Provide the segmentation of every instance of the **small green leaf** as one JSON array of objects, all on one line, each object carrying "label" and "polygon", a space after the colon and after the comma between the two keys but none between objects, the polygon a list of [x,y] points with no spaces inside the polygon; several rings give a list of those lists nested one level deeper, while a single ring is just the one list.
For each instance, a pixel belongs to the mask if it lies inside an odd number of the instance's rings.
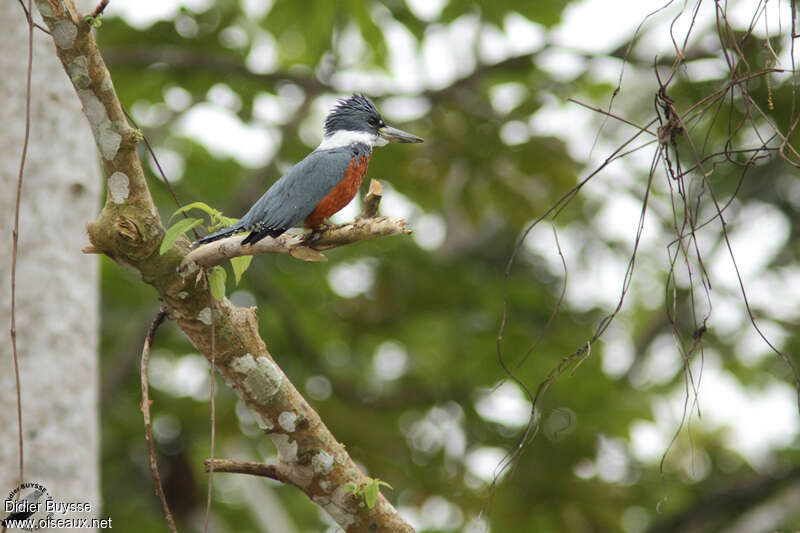
[{"label": "small green leaf", "polygon": [[225,298],[225,284],[227,275],[225,269],[219,266],[214,266],[209,272],[208,276],[211,293],[215,300],[220,301]]},{"label": "small green leaf", "polygon": [[202,221],[201,219],[187,218],[179,221],[167,230],[160,246],[160,254],[162,255],[172,248],[175,242],[181,235],[199,225]]},{"label": "small green leaf", "polygon": [[357,496],[360,492],[360,488],[356,483],[350,482],[344,485],[345,489],[350,491],[353,496]]},{"label": "small green leaf", "polygon": [[170,221],[178,215],[182,213],[186,212],[192,209],[200,209],[205,212],[210,216],[213,216],[216,211],[204,202],[197,201],[186,205],[178,209],[174,212],[170,218]]},{"label": "small green leaf", "polygon": [[237,286],[240,282],[241,278],[244,273],[249,267],[253,257],[252,255],[248,255],[244,256],[240,256],[236,257],[230,259],[232,265],[235,278],[235,282]]},{"label": "small green leaf", "polygon": [[382,480],[376,478],[375,481],[379,486],[384,486],[390,489],[391,490],[393,490],[393,487],[388,483]]},{"label": "small green leaf", "polygon": [[379,491],[379,484],[373,480],[368,483],[364,489],[364,499],[366,504],[369,509],[373,509],[376,504]]}]

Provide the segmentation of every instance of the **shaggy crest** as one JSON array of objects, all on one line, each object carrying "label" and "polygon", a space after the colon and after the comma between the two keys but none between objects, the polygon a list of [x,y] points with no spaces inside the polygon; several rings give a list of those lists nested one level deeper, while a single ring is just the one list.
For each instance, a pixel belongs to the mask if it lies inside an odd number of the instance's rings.
[{"label": "shaggy crest", "polygon": [[337,104],[329,114],[325,121],[325,135],[331,135],[338,131],[368,131],[373,133],[384,124],[382,117],[370,100],[362,94],[353,94],[352,96],[338,100]]}]

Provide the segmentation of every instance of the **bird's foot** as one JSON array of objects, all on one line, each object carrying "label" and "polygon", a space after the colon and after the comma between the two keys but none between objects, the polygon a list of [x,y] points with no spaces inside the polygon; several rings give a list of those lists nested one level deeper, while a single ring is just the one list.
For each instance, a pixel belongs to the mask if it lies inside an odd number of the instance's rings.
[{"label": "bird's foot", "polygon": [[312,228],[310,233],[308,237],[309,240],[315,240],[319,238],[323,233],[336,226],[328,220],[324,220],[316,226]]}]

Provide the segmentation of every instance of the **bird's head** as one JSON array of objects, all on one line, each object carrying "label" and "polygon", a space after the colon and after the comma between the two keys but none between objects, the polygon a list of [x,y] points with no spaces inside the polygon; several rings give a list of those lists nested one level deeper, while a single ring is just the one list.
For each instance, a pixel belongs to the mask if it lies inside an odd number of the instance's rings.
[{"label": "bird's head", "polygon": [[325,134],[323,144],[334,145],[344,145],[358,142],[372,146],[384,146],[390,142],[413,143],[421,143],[423,139],[386,124],[380,114],[370,100],[362,94],[353,94],[352,96],[339,100],[337,104],[328,115],[325,121]]}]

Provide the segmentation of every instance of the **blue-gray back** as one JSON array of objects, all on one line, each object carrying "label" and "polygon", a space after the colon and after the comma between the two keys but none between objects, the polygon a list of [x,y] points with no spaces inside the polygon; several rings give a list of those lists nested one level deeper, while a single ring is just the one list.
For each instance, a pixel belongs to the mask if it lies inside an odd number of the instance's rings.
[{"label": "blue-gray back", "polygon": [[321,201],[341,182],[352,158],[371,154],[371,148],[361,143],[327,150],[314,150],[272,185],[241,219],[241,227],[249,229],[257,225],[265,229],[287,229],[298,225],[313,212],[317,205]]}]

